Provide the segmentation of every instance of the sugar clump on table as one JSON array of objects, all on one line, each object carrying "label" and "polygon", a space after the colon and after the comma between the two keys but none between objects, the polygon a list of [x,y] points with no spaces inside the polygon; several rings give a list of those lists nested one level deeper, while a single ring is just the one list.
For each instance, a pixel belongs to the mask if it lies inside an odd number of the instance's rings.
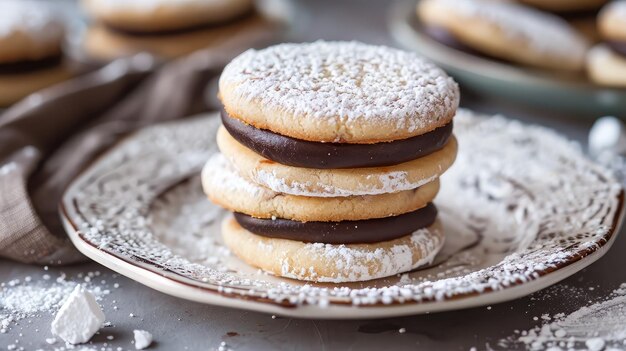
[{"label": "sugar clump on table", "polygon": [[144,330],[134,330],[133,333],[134,333],[134,337],[135,347],[137,350],[141,350],[146,348],[149,347],[152,342],[153,339],[152,334]]},{"label": "sugar clump on table", "polygon": [[[36,276],[29,277],[32,279],[15,279],[5,282],[0,282],[0,334],[10,333],[17,325],[25,320],[29,323],[36,319],[40,319],[47,314],[55,314],[76,286],[75,277],[67,277],[62,271],[57,277],[53,278],[48,273],[38,277]],[[95,296],[98,301],[99,301],[111,292],[109,290],[97,285],[89,283],[82,285],[87,287]],[[44,267],[44,271],[49,270]]]},{"label": "sugar clump on table", "polygon": [[85,343],[101,328],[105,320],[104,314],[97,303],[95,297],[81,285],[79,283],[61,307],[55,317],[51,326],[51,330],[54,335],[58,336],[68,343],[73,344]]}]

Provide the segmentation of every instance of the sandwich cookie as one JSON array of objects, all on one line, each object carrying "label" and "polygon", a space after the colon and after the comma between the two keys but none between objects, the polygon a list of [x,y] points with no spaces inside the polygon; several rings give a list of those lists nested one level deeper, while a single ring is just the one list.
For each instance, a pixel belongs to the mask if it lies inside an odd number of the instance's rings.
[{"label": "sandwich cookie", "polygon": [[621,0],[609,3],[600,12],[598,18],[598,28],[603,42],[594,47],[587,55],[587,70],[590,77],[594,82],[603,85],[619,87],[626,87],[626,1]]},{"label": "sandwich cookie", "polygon": [[[421,0],[417,6],[418,15],[425,27],[431,31],[445,32],[450,40],[458,43],[442,42],[449,46],[461,45],[488,57],[538,68],[562,71],[578,71],[583,68],[585,55],[588,45],[586,39],[561,18],[523,5],[503,1],[487,0]],[[435,41],[441,37],[434,37]]]},{"label": "sandwich cookie", "polygon": [[403,191],[417,188],[436,179],[448,169],[454,162],[457,152],[457,140],[452,136],[444,147],[440,150],[413,160],[390,166],[340,169],[327,169],[294,167],[285,165],[263,157],[257,153],[239,143],[228,133],[224,127],[220,127],[217,136],[217,143],[220,150],[242,176],[273,191],[292,195],[318,197],[331,197],[376,195]]},{"label": "sandwich cookie", "polygon": [[6,0],[0,3],[0,105],[8,105],[36,91],[66,79],[71,75],[68,69],[63,63],[62,54],[62,46],[64,35],[64,30],[60,16],[52,7],[40,2]]},{"label": "sandwich cookie", "polygon": [[424,207],[433,201],[439,189],[439,180],[437,179],[418,188],[406,191],[369,196],[335,197],[326,198],[318,197],[297,196],[276,192],[251,181],[239,175],[222,154],[216,154],[206,164],[202,173],[202,184],[205,192],[213,202],[230,211],[241,213],[260,219],[274,219],[278,218],[304,222],[358,221],[368,219],[389,217],[412,212]]},{"label": "sandwich cookie", "polygon": [[237,36],[242,36],[253,31],[265,31],[276,26],[254,10],[252,0],[237,0],[233,1],[221,0],[184,0],[180,1],[152,0],[127,1],[119,0],[82,0],[83,8],[94,21],[86,31],[82,45],[87,57],[94,60],[108,60],[142,51],[146,51],[167,58],[179,57],[201,49],[220,45]]},{"label": "sandwich cookie", "polygon": [[451,123],[460,99],[457,84],[439,68],[415,54],[380,46],[372,46],[354,42],[319,42],[308,44],[282,44],[258,51],[251,49],[239,56],[226,66],[219,82],[219,96],[228,115],[252,126],[296,139],[324,143],[371,144],[401,140],[424,134]]},{"label": "sandwich cookie", "polygon": [[439,177],[454,161],[458,147],[452,132],[452,119],[458,106],[459,94],[457,84],[437,67],[414,54],[394,49],[351,42],[317,42],[309,44],[283,44],[258,51],[250,50],[232,61],[224,70],[219,82],[223,126],[218,130],[217,141],[221,153],[207,162],[202,175],[204,189],[211,200],[236,213],[223,222],[222,233],[226,245],[243,261],[279,276],[323,282],[343,282],[369,280],[403,272],[430,263],[444,242],[433,200],[439,188]]},{"label": "sandwich cookie", "polygon": [[443,245],[444,241],[443,231],[438,220],[430,226],[397,239],[377,243],[338,245],[272,238],[254,234],[242,228],[233,217],[227,217],[222,224],[222,234],[225,243],[233,253],[247,263],[278,276],[299,280],[336,283],[363,281],[381,278],[412,270],[431,263]]}]

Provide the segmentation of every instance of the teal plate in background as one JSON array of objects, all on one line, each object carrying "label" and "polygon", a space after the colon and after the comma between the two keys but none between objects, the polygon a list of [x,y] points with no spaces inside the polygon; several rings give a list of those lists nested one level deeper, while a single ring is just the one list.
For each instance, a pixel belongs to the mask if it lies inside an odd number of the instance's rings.
[{"label": "teal plate in background", "polygon": [[614,115],[626,119],[626,89],[606,88],[592,84],[583,76],[567,77],[495,61],[463,52],[443,45],[427,36],[423,31],[416,14],[416,1],[401,0],[393,5],[389,19],[389,28],[392,36],[400,45],[417,52],[438,64],[456,79],[463,87],[479,94],[497,98],[501,98],[528,105],[570,113],[575,116],[596,118],[603,115]]}]

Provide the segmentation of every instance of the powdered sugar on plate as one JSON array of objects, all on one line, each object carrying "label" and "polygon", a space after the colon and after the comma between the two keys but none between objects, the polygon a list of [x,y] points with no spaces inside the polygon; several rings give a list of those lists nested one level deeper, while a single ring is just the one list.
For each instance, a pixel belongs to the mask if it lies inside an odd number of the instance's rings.
[{"label": "powdered sugar on plate", "polygon": [[[538,279],[591,255],[611,240],[620,215],[622,188],[606,170],[586,159],[577,145],[544,128],[526,125],[500,117],[482,118],[462,109],[455,120],[455,131],[460,147],[456,164],[443,176],[441,193],[436,200],[447,237],[447,243],[430,268],[403,275],[356,284],[312,284],[270,276],[242,263],[223,246],[219,230],[219,222],[225,213],[207,200],[201,188],[198,174],[208,158],[217,152],[215,141],[207,136],[214,135],[220,122],[217,115],[147,128],[127,139],[89,168],[70,188],[63,201],[67,217],[78,233],[71,233],[82,247],[87,245],[113,256],[171,283],[180,283],[179,290],[194,286],[194,294],[207,290],[229,297],[241,298],[261,304],[306,305],[322,308],[348,304],[363,305],[407,304],[402,310],[409,312],[432,310],[446,306],[428,302],[467,299],[490,292],[496,294]],[[375,309],[357,309],[361,316],[369,316]],[[306,309],[308,317],[316,310]],[[297,314],[298,309],[289,309],[289,313]]]},{"label": "powdered sugar on plate", "polygon": [[[443,245],[443,239],[439,232],[433,232],[438,229],[431,228],[418,230],[411,234],[410,243],[397,244],[385,250],[379,248],[374,251],[357,247],[349,247],[345,245],[335,245],[319,243],[308,243],[299,252],[306,257],[327,257],[329,262],[333,262],[339,273],[333,276],[321,276],[314,267],[304,271],[294,268],[291,263],[294,258],[290,257],[283,257],[281,264],[281,275],[290,278],[304,280],[317,280],[321,282],[327,282],[334,283],[346,281],[362,281],[365,276],[367,280],[393,275],[397,272],[405,272],[432,263],[436,254]],[[272,245],[267,245],[263,243],[258,243],[259,250],[268,251],[275,256]],[[417,249],[424,256],[413,262],[413,251]],[[381,263],[379,270],[372,261]]]}]

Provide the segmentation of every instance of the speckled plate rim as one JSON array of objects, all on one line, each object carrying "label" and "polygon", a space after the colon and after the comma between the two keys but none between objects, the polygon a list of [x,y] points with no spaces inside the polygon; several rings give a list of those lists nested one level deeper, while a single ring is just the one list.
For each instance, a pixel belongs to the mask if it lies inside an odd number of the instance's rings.
[{"label": "speckled plate rim", "polygon": [[[518,282],[500,290],[461,294],[443,300],[421,301],[408,301],[404,303],[388,305],[382,304],[356,306],[345,304],[333,303],[324,308],[314,305],[303,304],[296,306],[267,299],[220,291],[217,285],[206,284],[201,286],[192,280],[154,264],[132,257],[125,257],[99,248],[87,240],[77,229],[70,217],[78,215],[73,205],[75,200],[73,193],[95,164],[111,153],[119,144],[106,152],[80,175],[73,182],[64,195],[59,207],[62,222],[72,242],[84,255],[108,268],[149,287],[169,295],[197,302],[298,318],[317,319],[358,319],[394,317],[462,309],[504,302],[525,296],[554,284],[572,275],[600,259],[611,247],[621,227],[624,216],[624,191],[620,191],[618,207],[614,215],[612,227],[603,237],[597,248],[589,248],[554,267],[537,272],[538,278],[524,282]],[[134,134],[130,134],[127,139],[132,138]]]},{"label": "speckled plate rim", "polygon": [[[140,262],[131,262],[99,249],[83,239],[75,229],[67,217],[63,216],[63,222],[71,240],[81,253],[108,268],[133,280],[163,293],[180,298],[201,303],[267,313],[289,317],[311,319],[363,319],[395,317],[456,310],[495,304],[516,299],[548,287],[578,272],[601,258],[610,248],[621,225],[615,227],[608,242],[591,254],[544,274],[536,279],[501,290],[463,296],[448,300],[416,303],[412,302],[395,305],[353,306],[349,305],[332,305],[326,308],[321,308],[314,305],[284,306],[274,302],[248,299],[244,296],[223,293],[215,289],[194,286],[183,282],[187,279],[163,270],[160,274],[153,270],[159,268]],[[623,211],[620,210],[619,221],[623,218]]]}]

